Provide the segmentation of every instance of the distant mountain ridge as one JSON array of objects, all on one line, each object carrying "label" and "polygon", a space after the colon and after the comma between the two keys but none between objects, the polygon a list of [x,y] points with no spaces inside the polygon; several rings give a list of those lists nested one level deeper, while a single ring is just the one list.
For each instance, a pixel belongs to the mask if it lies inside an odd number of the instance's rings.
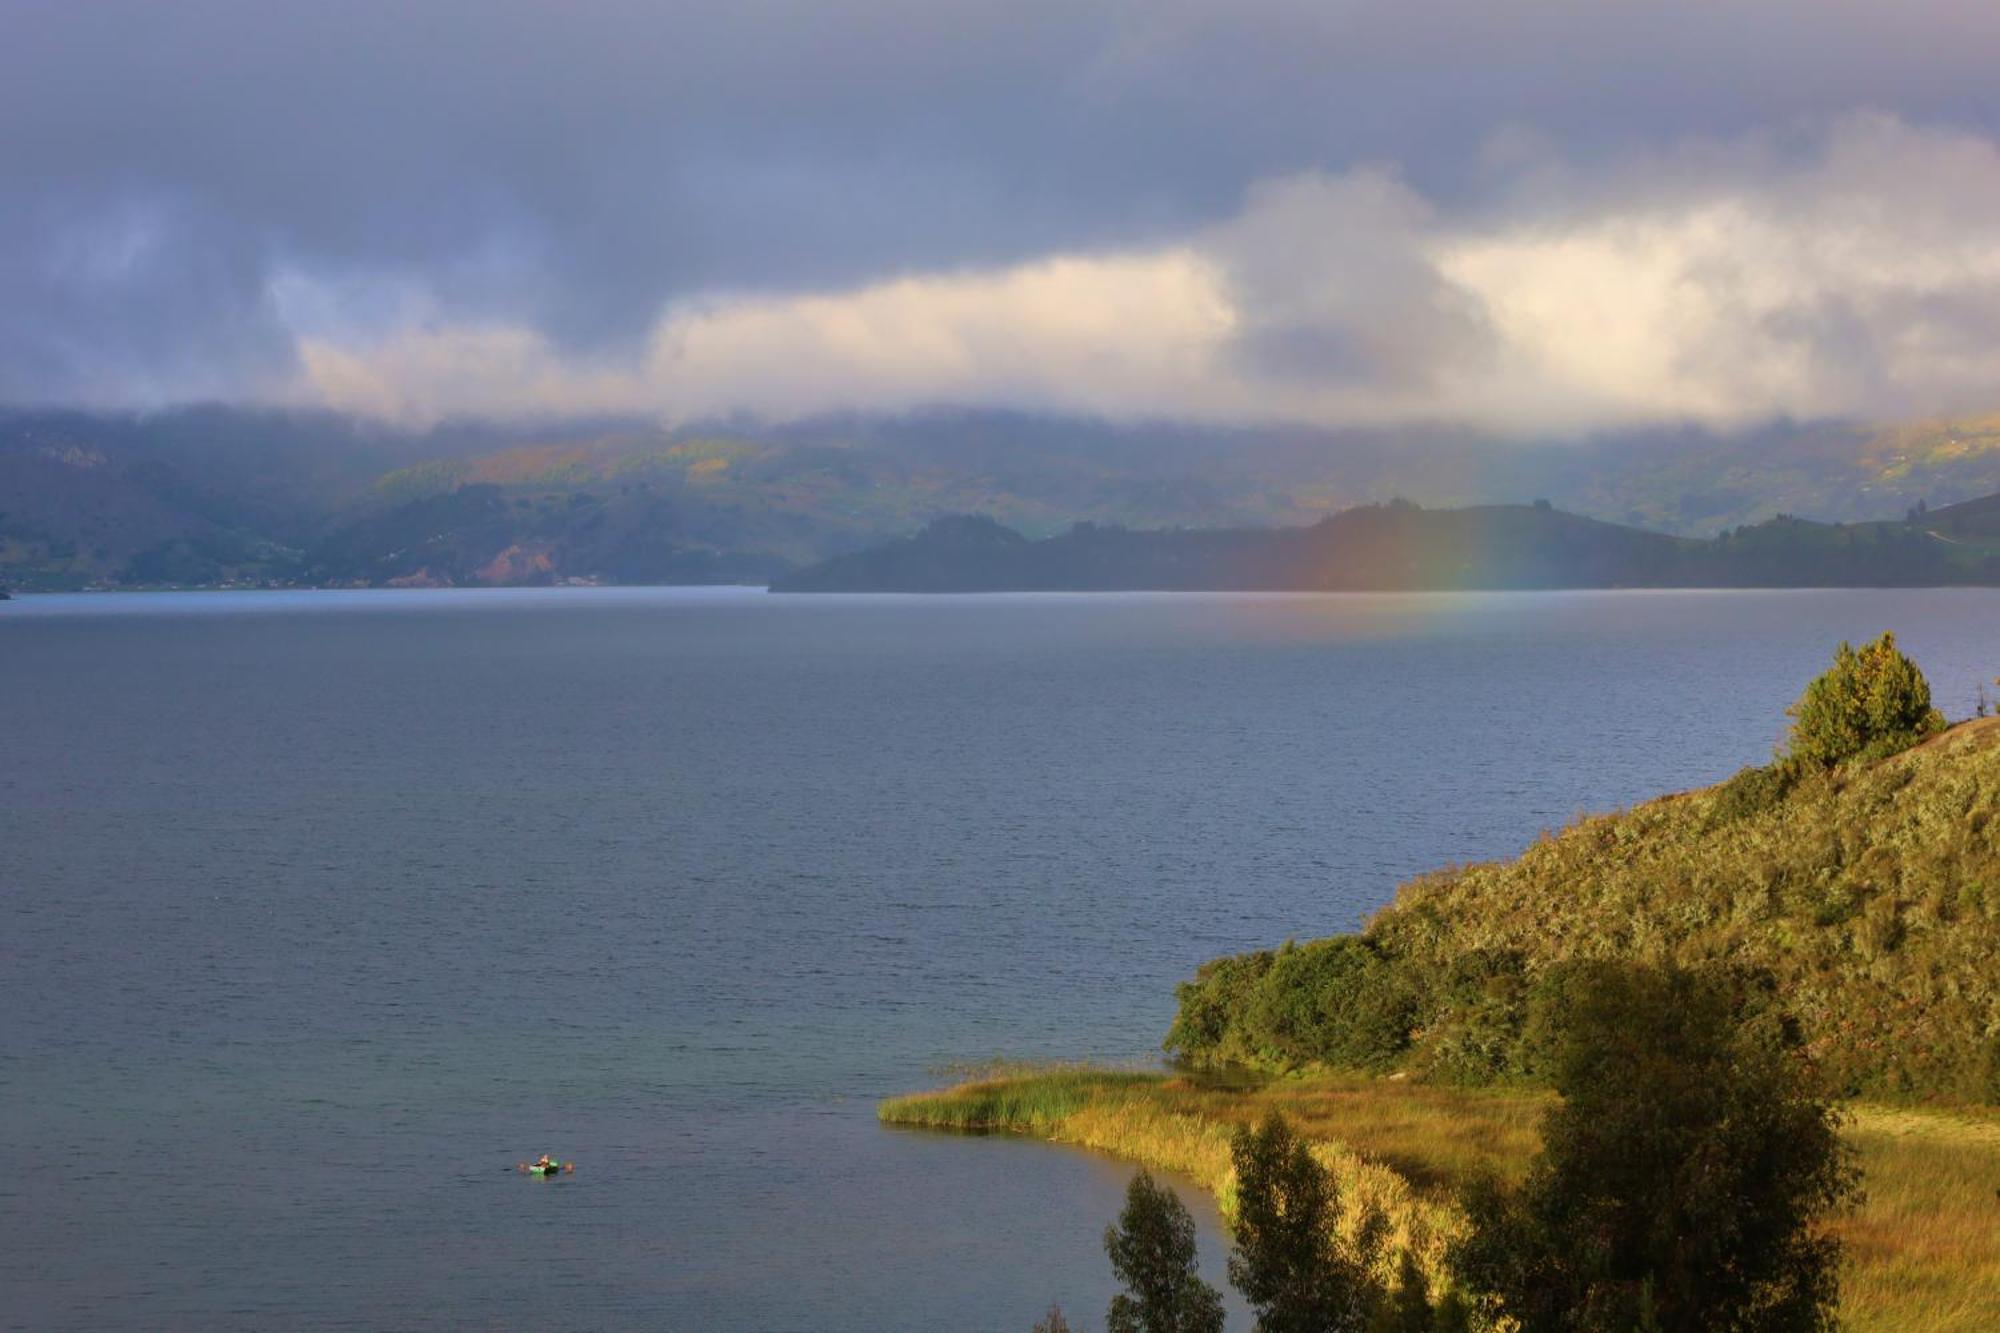
[{"label": "distant mountain ridge", "polygon": [[1676,537],[1709,536],[1793,512],[1825,520],[1878,519],[2000,492],[2000,418],[1868,430],[1840,423],[1775,426],[1735,435],[1659,430],[1560,446],[1507,444],[1446,430],[1385,432],[1115,424],[1001,412],[942,411],[898,417],[847,417],[765,428],[731,422],[675,431],[619,418],[531,424],[451,423],[419,431],[325,413],[206,407],[144,415],[0,410],[0,584],[22,588],[274,585],[390,586],[594,582],[762,582],[906,535],[943,516],[981,513],[1031,539],[1061,534],[1078,522],[1135,530],[1308,528],[1329,514],[1402,496],[1431,508],[1485,506],[1541,496],[1565,512]]},{"label": "distant mountain ridge", "polygon": [[2000,584],[2000,495],[1892,522],[1823,525],[1784,516],[1708,539],[1677,537],[1569,514],[1545,503],[1430,511],[1407,501],[1356,507],[1303,528],[1134,531],[1082,523],[1061,536],[1034,541],[985,517],[961,516],[936,521],[915,536],[824,562],[774,582],[774,592],[1203,591],[1364,591],[1683,587],[1928,586],[1954,584]]}]

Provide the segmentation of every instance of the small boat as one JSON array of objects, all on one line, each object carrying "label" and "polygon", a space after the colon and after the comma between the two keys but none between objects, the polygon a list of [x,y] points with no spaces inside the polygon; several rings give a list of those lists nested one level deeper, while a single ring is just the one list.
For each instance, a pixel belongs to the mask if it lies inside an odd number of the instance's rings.
[{"label": "small boat", "polygon": [[542,1176],[552,1176],[564,1173],[572,1173],[575,1169],[575,1163],[551,1161],[544,1163],[539,1161],[534,1163],[517,1163],[517,1170],[531,1175]]}]

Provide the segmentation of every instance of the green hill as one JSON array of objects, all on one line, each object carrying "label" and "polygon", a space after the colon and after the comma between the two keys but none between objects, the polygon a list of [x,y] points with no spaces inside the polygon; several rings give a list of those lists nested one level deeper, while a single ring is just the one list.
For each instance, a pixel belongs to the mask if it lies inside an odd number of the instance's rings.
[{"label": "green hill", "polygon": [[1195,1065],[1246,1064],[1270,1069],[1326,1065],[1412,1073],[1438,1082],[1479,1083],[1535,1080],[1573,961],[1617,957],[1727,965],[1789,1017],[1838,1089],[1877,1097],[2000,1102],[2000,718],[1967,722],[1902,755],[1810,776],[1782,797],[1750,776],[1582,822],[1540,840],[1517,860],[1449,869],[1410,881],[1362,933],[1212,961],[1184,986],[1168,1047]]},{"label": "green hill", "polygon": [[1306,527],[1135,530],[1087,523],[1036,541],[981,515],[937,519],[916,535],[845,555],[777,579],[775,589],[788,592],[920,592],[1184,590],[1287,591],[1547,589],[1639,587],[1859,587],[2000,584],[2000,546],[1984,536],[1984,500],[1894,522],[1827,524],[1780,516],[1708,539],[1677,537],[1567,513],[1545,502],[1433,510],[1401,500],[1347,509]]},{"label": "green hill", "polygon": [[[1460,431],[1379,431],[1122,423],[993,411],[944,411],[773,425],[733,421],[669,429],[650,421],[448,422],[420,429],[323,413],[208,406],[140,415],[0,408],[0,583],[27,589],[251,583],[504,583],[756,580],[913,533],[938,517],[978,513],[1037,541],[1084,522],[1102,531],[1309,529],[1325,517],[1407,496],[1433,513],[1545,497],[1556,510],[1675,538],[1735,537],[1792,552],[1808,536],[1870,582],[1907,582],[1912,558],[1960,569],[2000,553],[1989,519],[1965,504],[1917,515],[1934,554],[1901,549],[1905,513],[2000,493],[2000,419],[1931,422],[1880,430],[1845,422],[1780,423],[1742,432],[1645,431],[1582,441],[1499,441]],[[1773,538],[1767,524],[1786,512],[1823,521]],[[1134,558],[1106,547],[1093,554],[1111,562]]]}]

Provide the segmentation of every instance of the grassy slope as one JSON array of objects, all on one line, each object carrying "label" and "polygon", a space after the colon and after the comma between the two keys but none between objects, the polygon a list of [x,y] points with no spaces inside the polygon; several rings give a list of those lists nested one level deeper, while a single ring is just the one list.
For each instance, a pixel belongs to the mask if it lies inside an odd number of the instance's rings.
[{"label": "grassy slope", "polygon": [[1850,1088],[1888,1095],[1977,1096],[1987,1048],[2000,1022],[2000,718],[1957,726],[1914,751],[1815,783],[1759,814],[1718,824],[1718,788],[1666,798],[1618,815],[1590,819],[1538,843],[1519,859],[1426,876],[1406,885],[1368,933],[1412,955],[1445,958],[1472,948],[1518,949],[1533,963],[1571,957],[1670,956],[1684,962],[1728,960],[1769,968],[1824,1062]]},{"label": "grassy slope", "polygon": [[[1909,753],[1811,779],[1774,806],[1731,811],[1729,786],[1658,799],[1623,813],[1590,818],[1539,841],[1517,860],[1456,868],[1417,878],[1368,924],[1364,951],[1388,982],[1420,997],[1410,1026],[1385,1025],[1361,1059],[1352,1046],[1326,1049],[1324,1015],[1341,1013],[1364,982],[1319,965],[1351,939],[1217,961],[1185,988],[1172,1044],[1192,1061],[1282,1068],[1353,1061],[1465,1082],[1516,1076],[1527,996],[1555,965],[1577,958],[1671,958],[1686,963],[1722,961],[1765,970],[1837,1088],[1878,1098],[1993,1101],[2000,1043],[2000,718],[1962,724]],[[1463,982],[1471,960],[1491,969],[1495,983]]]},{"label": "grassy slope", "polygon": [[[1522,1173],[1538,1142],[1536,1124],[1547,1094],[1518,1089],[1471,1090],[1348,1075],[1237,1081],[1069,1070],[1018,1073],[884,1102],[879,1117],[889,1124],[1027,1133],[1112,1153],[1136,1162],[1187,1173],[1215,1193],[1227,1214],[1234,1198],[1227,1146],[1231,1131],[1276,1108],[1293,1118],[1340,1180],[1350,1226],[1359,1200],[1384,1208],[1397,1234],[1434,1273],[1445,1242],[1463,1224],[1453,1192],[1473,1172]],[[1865,1105],[1854,1106],[1847,1136],[1859,1152],[1868,1197],[1858,1212],[1837,1224],[1849,1252],[1842,1313],[1858,1333],[1966,1333],[2000,1327],[2000,1115],[1896,1109]]]}]

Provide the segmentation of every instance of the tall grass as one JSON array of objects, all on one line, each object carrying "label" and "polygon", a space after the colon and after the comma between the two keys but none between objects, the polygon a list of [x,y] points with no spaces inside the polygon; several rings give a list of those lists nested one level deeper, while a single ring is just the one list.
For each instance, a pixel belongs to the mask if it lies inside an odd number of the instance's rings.
[{"label": "tall grass", "polygon": [[[1341,1227],[1351,1232],[1366,1207],[1380,1208],[1391,1224],[1389,1255],[1406,1246],[1432,1279],[1439,1277],[1444,1246],[1465,1224],[1456,1193],[1476,1173],[1519,1178],[1539,1145],[1537,1122],[1550,1096],[1530,1090],[1457,1088],[1351,1075],[1257,1079],[1100,1072],[1074,1067],[1009,1073],[881,1103],[878,1116],[887,1124],[1037,1135],[1185,1174],[1213,1192],[1226,1216],[1233,1216],[1235,1187],[1228,1146],[1234,1131],[1277,1109],[1293,1120],[1342,1188]],[[1847,1133],[1858,1151],[1868,1197],[1859,1210],[1835,1225],[1848,1250],[1841,1315],[1856,1333],[1972,1333],[2000,1328],[2000,1115],[1858,1106]]]},{"label": "tall grass", "polygon": [[1060,1137],[1060,1130],[1070,1119],[1098,1098],[1157,1081],[1157,1076],[1075,1067],[1000,1069],[944,1091],[887,1099],[877,1109],[881,1122],[970,1131],[1008,1131]]},{"label": "tall grass", "polygon": [[2000,1328],[2000,1119],[1860,1108],[1856,1112],[1849,1136],[1858,1149],[1868,1198],[1860,1211],[1840,1226],[1849,1254],[1844,1307],[1855,1329],[1900,1333],[1981,1333]]}]

